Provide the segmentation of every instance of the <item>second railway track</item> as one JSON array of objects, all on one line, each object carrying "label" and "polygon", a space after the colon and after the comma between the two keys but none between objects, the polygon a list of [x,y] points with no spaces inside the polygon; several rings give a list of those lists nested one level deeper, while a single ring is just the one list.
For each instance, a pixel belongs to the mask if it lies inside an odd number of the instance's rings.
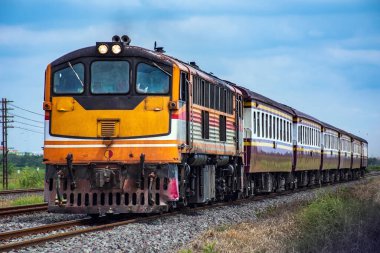
[{"label": "second railway track", "polygon": [[0,217],[3,216],[20,214],[24,213],[37,212],[43,211],[47,211],[47,203],[40,203],[42,204],[27,205],[10,207],[0,208]]}]

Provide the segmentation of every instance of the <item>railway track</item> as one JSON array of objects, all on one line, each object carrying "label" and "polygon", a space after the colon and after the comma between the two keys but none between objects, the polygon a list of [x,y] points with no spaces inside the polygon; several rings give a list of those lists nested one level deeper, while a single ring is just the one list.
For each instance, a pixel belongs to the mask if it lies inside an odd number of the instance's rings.
[{"label": "railway track", "polygon": [[4,190],[0,191],[0,196],[3,195],[17,194],[28,193],[35,193],[42,192],[45,190],[41,188],[33,188],[31,189],[22,189],[8,190]]},{"label": "railway track", "polygon": [[25,213],[36,212],[43,211],[47,211],[47,203],[40,203],[42,204],[27,205],[11,207],[0,208],[0,216],[13,215]]},{"label": "railway track", "polygon": [[[60,222],[36,227],[0,233],[0,242],[5,243],[0,245],[0,252],[18,249],[39,244],[50,241],[62,239],[82,234],[111,229],[115,227],[140,222],[145,222],[164,217],[171,216],[183,213],[191,212],[221,207],[229,205],[237,205],[249,202],[278,197],[292,194],[298,192],[313,190],[318,187],[312,188],[302,188],[291,191],[288,191],[263,195],[255,196],[251,198],[238,200],[229,202],[216,203],[212,205],[208,205],[197,207],[190,209],[179,210],[174,212],[162,214],[157,214],[144,217],[128,217],[122,216],[113,220],[102,218],[98,220],[87,218],[76,220]],[[70,229],[69,231],[65,231],[26,240],[13,242],[8,240],[13,238],[17,238],[46,233],[52,231],[58,231],[64,229]],[[380,176],[380,172],[366,174],[366,178]],[[86,226],[83,228],[79,226]]]}]

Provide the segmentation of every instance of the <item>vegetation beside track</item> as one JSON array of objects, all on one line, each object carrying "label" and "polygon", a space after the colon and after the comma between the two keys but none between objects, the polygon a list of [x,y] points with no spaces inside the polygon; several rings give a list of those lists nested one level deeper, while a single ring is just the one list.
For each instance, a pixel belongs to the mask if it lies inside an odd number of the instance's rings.
[{"label": "vegetation beside track", "polygon": [[[8,157],[8,190],[18,189],[39,188],[43,188],[44,184],[44,177],[45,171],[44,166],[42,162],[42,155],[35,155],[27,153],[23,155],[9,154]],[[4,190],[2,184],[0,184],[0,190]],[[0,178],[2,178],[2,171],[0,171]],[[0,154],[0,160],[3,158]]]},{"label": "vegetation beside track", "polygon": [[183,253],[198,252],[377,252],[380,247],[380,241],[377,237],[380,233],[380,221],[378,217],[380,212],[380,178],[374,178],[351,187],[341,188],[333,192],[322,194],[313,201],[292,203],[267,209],[265,212],[258,214],[258,221],[251,223],[242,223],[230,226],[222,226],[209,230],[185,248],[178,251]]},{"label": "vegetation beside track", "polygon": [[367,170],[370,171],[380,171],[380,165],[372,165],[368,167]]},{"label": "vegetation beside track", "polygon": [[21,197],[11,200],[10,205],[11,206],[17,206],[28,205],[32,205],[37,204],[44,203],[44,201],[43,196],[39,195],[30,195]]}]

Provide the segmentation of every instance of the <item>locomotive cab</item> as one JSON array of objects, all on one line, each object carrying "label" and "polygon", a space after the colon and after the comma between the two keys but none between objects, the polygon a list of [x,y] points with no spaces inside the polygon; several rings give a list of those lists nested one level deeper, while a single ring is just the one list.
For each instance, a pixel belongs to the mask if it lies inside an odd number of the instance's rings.
[{"label": "locomotive cab", "polygon": [[[127,43],[114,42],[112,43],[99,43],[95,46],[77,50],[58,59],[49,65],[46,72],[44,109],[46,113],[45,129],[44,161],[47,166],[45,186],[45,198],[49,203],[49,211],[60,212],[89,213],[155,212],[166,211],[171,202],[178,200],[178,165],[181,155],[179,145],[183,142],[177,138],[178,132],[177,121],[172,120],[172,110],[173,89],[177,95],[179,75],[178,67],[166,57],[159,53],[131,46]],[[173,88],[173,81],[177,80]]]}]

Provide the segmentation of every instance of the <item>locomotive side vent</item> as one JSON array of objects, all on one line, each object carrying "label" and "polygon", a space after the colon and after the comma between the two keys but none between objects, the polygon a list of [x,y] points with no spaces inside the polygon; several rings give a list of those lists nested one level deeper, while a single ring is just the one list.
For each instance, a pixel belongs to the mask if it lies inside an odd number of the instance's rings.
[{"label": "locomotive side vent", "polygon": [[98,137],[117,137],[119,133],[119,120],[98,120]]}]

